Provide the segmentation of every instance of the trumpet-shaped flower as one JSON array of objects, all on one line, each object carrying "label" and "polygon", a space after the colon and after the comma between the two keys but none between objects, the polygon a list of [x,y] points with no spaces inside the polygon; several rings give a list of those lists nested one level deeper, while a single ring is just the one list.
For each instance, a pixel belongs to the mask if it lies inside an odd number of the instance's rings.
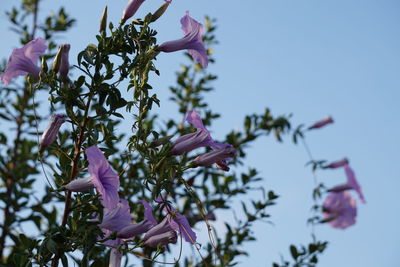
[{"label": "trumpet-shaped flower", "polygon": [[346,191],[340,192],[333,192],[329,194],[323,204],[323,212],[324,220],[328,222],[331,226],[335,228],[344,229],[352,225],[356,222],[357,211],[356,202],[354,198]]},{"label": "trumpet-shaped flower", "polygon": [[344,166],[349,164],[349,162],[347,158],[343,158],[343,159],[336,161],[332,162],[322,168],[328,168],[333,169],[337,168],[344,167]]},{"label": "trumpet-shaped flower", "polygon": [[176,40],[166,42],[162,44],[158,47],[159,51],[166,52],[174,52],[179,50],[183,50],[187,49],[189,53],[195,61],[199,62],[204,68],[208,66],[208,58],[207,51],[204,44],[202,40],[203,28],[202,24],[201,24],[189,16],[189,12],[187,11],[185,16],[181,20],[182,29],[185,34],[183,38]]},{"label": "trumpet-shaped flower", "polygon": [[189,110],[186,116],[186,121],[193,125],[197,130],[196,132],[184,135],[178,138],[175,142],[171,152],[172,155],[179,155],[185,152],[188,152],[197,148],[207,146],[211,146],[214,142],[209,132],[205,127],[199,115],[193,110]]},{"label": "trumpet-shaped flower", "polygon": [[121,265],[122,253],[115,248],[112,248],[110,254],[109,263],[108,267],[120,267]]},{"label": "trumpet-shaped flower", "polygon": [[141,200],[141,202],[144,206],[145,210],[144,215],[145,215],[145,219],[139,223],[135,224],[130,224],[124,227],[117,233],[117,237],[124,238],[130,238],[135,236],[146,232],[153,227],[157,225],[157,221],[154,219],[151,206],[144,200]]},{"label": "trumpet-shaped flower", "polygon": [[66,121],[66,117],[65,115],[57,114],[52,114],[50,122],[41,137],[40,144],[40,149],[42,150],[53,143],[55,140],[62,124]]},{"label": "trumpet-shaped flower", "polygon": [[119,176],[113,170],[101,151],[97,146],[92,146],[86,149],[87,159],[89,163],[88,171],[91,176],[92,181],[94,186],[101,195],[102,199],[101,202],[104,207],[111,210],[115,208],[119,202],[118,188],[120,184],[119,180]]},{"label": "trumpet-shaped flower", "polygon": [[347,190],[355,190],[357,193],[361,201],[364,203],[366,202],[363,194],[362,189],[357,180],[354,172],[351,167],[347,164],[345,166],[344,164],[345,173],[347,178],[347,182],[344,184],[338,185],[328,190],[328,191],[333,192],[341,192]]},{"label": "trumpet-shaped flower", "polygon": [[123,13],[121,20],[122,25],[124,23],[136,13],[139,8],[143,3],[146,0],[130,0],[124,10]]},{"label": "trumpet-shaped flower", "polygon": [[0,74],[0,78],[4,84],[8,85],[13,78],[17,76],[26,75],[30,74],[36,78],[39,78],[39,74],[41,69],[37,65],[38,57],[43,54],[47,48],[46,41],[42,38],[38,38],[31,41],[26,44],[21,48],[14,49],[8,61],[6,68],[3,73]]},{"label": "trumpet-shaped flower", "polygon": [[235,156],[236,152],[236,151],[232,145],[228,144],[214,144],[214,146],[215,150],[213,151],[199,156],[194,159],[194,163],[198,166],[209,166],[215,163],[217,164],[217,167],[228,172],[229,168],[227,165],[226,160]]},{"label": "trumpet-shaped flower", "polygon": [[330,116],[327,117],[321,120],[316,122],[313,124],[308,128],[309,130],[314,129],[322,128],[323,127],[334,122],[332,117]]},{"label": "trumpet-shaped flower", "polygon": [[129,204],[128,200],[120,199],[115,208],[110,208],[112,209],[106,208],[104,210],[104,214],[103,219],[100,225],[99,226],[100,228],[112,231],[119,231],[125,227],[131,224],[131,217]]}]

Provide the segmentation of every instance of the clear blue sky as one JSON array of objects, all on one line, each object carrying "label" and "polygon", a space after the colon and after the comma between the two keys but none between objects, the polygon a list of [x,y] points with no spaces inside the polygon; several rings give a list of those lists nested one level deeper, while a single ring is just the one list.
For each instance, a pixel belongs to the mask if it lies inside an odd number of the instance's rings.
[{"label": "clear blue sky", "polygon": [[[218,90],[208,96],[211,107],[223,115],[212,129],[215,135],[221,137],[232,128],[242,126],[242,119],[245,114],[262,111],[266,105],[276,114],[293,113],[295,123],[311,123],[329,114],[335,118],[335,124],[309,134],[307,140],[316,159],[337,160],[347,155],[363,187],[367,202],[366,206],[359,203],[358,224],[344,231],[333,229],[326,224],[317,228],[317,235],[330,241],[330,246],[321,259],[321,267],[351,266],[355,267],[400,266],[400,232],[397,194],[400,187],[399,171],[400,131],[399,121],[400,113],[400,2],[396,0],[305,0],[301,1],[275,0],[242,1],[190,0],[181,1],[175,0],[164,17],[156,25],[160,42],[182,36],[179,20],[186,10],[190,10],[192,16],[200,20],[205,14],[217,18],[219,27],[217,34],[220,44],[215,48],[217,63],[209,68],[220,77],[214,84]],[[254,230],[259,240],[247,246],[250,253],[250,258],[242,258],[241,266],[271,266],[271,261],[278,261],[280,251],[286,256],[289,243],[304,243],[309,241],[309,228],[304,224],[309,214],[312,180],[309,170],[303,167],[307,159],[303,147],[292,145],[289,140],[282,145],[264,137],[253,145],[247,159],[248,164],[259,168],[265,178],[264,185],[267,189],[274,189],[281,197],[277,206],[271,209],[274,226],[259,223]],[[109,4],[109,18],[117,23],[127,0],[67,1],[45,0],[42,15],[62,4],[77,18],[77,24],[64,39],[72,45],[71,52],[73,56],[90,42],[94,42],[94,34],[98,28],[99,17],[105,4]],[[163,75],[152,82],[163,101],[161,111],[173,114],[173,105],[167,102],[167,87],[175,82],[174,73],[184,58],[181,53],[171,54],[161,54],[158,58],[158,66]],[[1,15],[0,26],[3,40],[0,44],[0,57],[7,57],[16,44],[16,37],[9,32],[5,19]],[[329,186],[345,181],[343,170],[320,172],[318,178]],[[137,15],[142,16],[152,11],[161,4],[162,0],[147,0]],[[1,13],[18,1],[12,0],[2,0]]]}]

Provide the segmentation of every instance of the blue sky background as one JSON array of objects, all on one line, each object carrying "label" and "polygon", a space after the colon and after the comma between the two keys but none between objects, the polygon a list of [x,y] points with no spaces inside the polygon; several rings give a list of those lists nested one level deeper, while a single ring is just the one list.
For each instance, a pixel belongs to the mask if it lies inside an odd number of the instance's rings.
[{"label": "blue sky background", "polygon": [[[311,123],[327,115],[334,116],[335,124],[307,135],[307,140],[316,159],[335,160],[347,156],[363,187],[368,204],[359,204],[357,225],[342,231],[323,225],[316,230],[319,237],[330,241],[329,247],[321,259],[321,267],[352,266],[359,267],[400,266],[400,242],[399,212],[397,196],[400,185],[398,170],[400,143],[400,106],[400,2],[396,0],[311,0],[295,1],[281,0],[225,1],[221,0],[183,1],[175,0],[162,19],[155,24],[160,42],[182,37],[179,20],[187,9],[199,21],[206,15],[218,18],[217,37],[220,43],[215,49],[217,63],[208,69],[220,77],[214,84],[217,90],[207,96],[211,107],[223,115],[211,130],[216,137],[223,137],[230,129],[241,127],[244,115],[255,112],[260,113],[266,106],[271,108],[274,114],[294,114],[293,123]],[[261,171],[266,189],[273,189],[281,196],[276,207],[271,209],[273,225],[257,223],[255,230],[258,241],[247,246],[251,257],[241,259],[241,266],[271,266],[271,261],[279,261],[280,253],[287,254],[289,244],[307,243],[310,239],[310,229],[306,226],[311,200],[312,177],[310,171],[304,165],[308,159],[303,147],[293,145],[288,138],[283,144],[278,144],[271,138],[263,138],[254,143],[248,154],[247,162]],[[71,44],[72,58],[89,43],[93,41],[104,4],[109,4],[109,18],[117,24],[127,0],[94,0],[78,1],[44,0],[40,14],[46,14],[62,5],[77,19],[77,24],[62,40]],[[159,55],[157,63],[162,75],[152,81],[162,101],[161,111],[165,114],[175,114],[174,105],[167,102],[169,85],[174,85],[174,73],[184,58],[181,53]],[[17,45],[17,37],[10,30],[3,14],[0,18],[0,31],[3,37],[0,47],[0,58],[7,57]],[[318,172],[319,179],[329,186],[344,182],[344,170]],[[161,0],[149,0],[143,4],[136,16],[142,16],[154,10],[161,4]],[[18,1],[3,0],[0,10],[2,14]]]}]

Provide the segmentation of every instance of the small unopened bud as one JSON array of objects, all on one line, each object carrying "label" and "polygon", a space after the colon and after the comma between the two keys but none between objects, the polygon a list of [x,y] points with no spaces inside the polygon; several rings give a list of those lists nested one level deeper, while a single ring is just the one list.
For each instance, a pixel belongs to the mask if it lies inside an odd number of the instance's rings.
[{"label": "small unopened bud", "polygon": [[64,49],[60,46],[56,55],[53,61],[52,69],[54,73],[58,73],[61,63],[62,51]]},{"label": "small unopened bud", "polygon": [[67,78],[69,70],[69,58],[70,44],[64,44],[60,46],[62,50],[61,55],[62,53],[61,60],[61,61],[59,70],[60,74],[63,78]]},{"label": "small unopened bud", "polygon": [[107,21],[107,5],[104,9],[100,23],[100,27],[99,32],[103,35],[107,34],[106,33]]},{"label": "small unopened bud", "polygon": [[151,22],[155,22],[157,20],[164,14],[168,7],[170,3],[170,1],[166,1],[161,7],[156,10],[154,14],[152,14]]},{"label": "small unopened bud", "polygon": [[56,114],[52,115],[51,120],[45,131],[43,133],[41,137],[40,145],[40,149],[41,151],[54,142],[58,133],[59,129],[61,126],[66,120],[66,116],[64,115],[63,115]]},{"label": "small unopened bud", "polygon": [[48,69],[48,67],[47,62],[45,57],[42,57],[41,60],[41,71],[44,71],[42,72],[47,73]]}]

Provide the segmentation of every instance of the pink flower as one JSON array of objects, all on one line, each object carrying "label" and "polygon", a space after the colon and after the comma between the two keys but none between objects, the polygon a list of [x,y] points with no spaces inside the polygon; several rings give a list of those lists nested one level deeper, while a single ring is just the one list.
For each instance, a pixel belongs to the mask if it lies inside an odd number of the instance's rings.
[{"label": "pink flower", "polygon": [[323,167],[324,168],[329,168],[333,169],[341,167],[345,167],[344,166],[349,164],[349,162],[347,158],[343,158],[343,159],[336,161],[332,162],[329,164]]},{"label": "pink flower", "polygon": [[333,192],[341,192],[347,190],[355,190],[357,193],[360,199],[363,203],[366,203],[361,187],[358,182],[357,180],[354,172],[348,164],[346,164],[345,166],[344,164],[345,173],[347,178],[347,182],[344,184],[338,185],[328,190],[328,191]]},{"label": "pink flower", "polygon": [[333,192],[329,194],[323,204],[323,211],[324,221],[328,222],[332,227],[340,229],[344,229],[356,223],[357,210],[356,201],[347,191],[337,192]]},{"label": "pink flower", "polygon": [[1,79],[4,84],[8,85],[13,78],[17,76],[26,75],[30,74],[36,78],[39,78],[39,74],[41,69],[36,65],[38,60],[39,56],[43,54],[47,48],[46,42],[43,38],[38,38],[31,41],[26,44],[21,48],[14,49],[9,59],[5,70],[0,76]]},{"label": "pink flower", "polygon": [[323,127],[334,122],[332,117],[330,116],[327,117],[321,120],[316,122],[308,128],[309,130],[314,129],[322,128]]},{"label": "pink flower", "polygon": [[208,58],[207,51],[204,44],[202,40],[203,30],[203,26],[195,20],[189,16],[189,12],[187,11],[185,16],[181,20],[182,29],[185,35],[183,38],[176,40],[165,42],[158,47],[159,51],[166,52],[174,52],[179,50],[183,50],[187,49],[189,53],[195,61],[199,62],[204,68],[208,66]]}]

